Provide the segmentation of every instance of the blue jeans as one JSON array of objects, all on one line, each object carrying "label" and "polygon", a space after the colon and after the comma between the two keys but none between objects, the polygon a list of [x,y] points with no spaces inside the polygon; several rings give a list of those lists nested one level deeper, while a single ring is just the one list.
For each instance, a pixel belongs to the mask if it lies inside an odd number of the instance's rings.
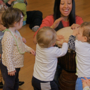
[{"label": "blue jeans", "polygon": [[[79,78],[77,78],[76,83],[75,90],[83,90],[82,81],[81,79],[86,79],[83,77]],[[90,77],[87,78],[90,79]]]}]

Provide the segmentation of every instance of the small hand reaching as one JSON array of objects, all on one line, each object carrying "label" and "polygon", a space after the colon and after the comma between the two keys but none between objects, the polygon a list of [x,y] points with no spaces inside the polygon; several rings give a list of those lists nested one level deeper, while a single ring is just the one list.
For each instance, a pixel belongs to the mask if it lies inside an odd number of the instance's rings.
[{"label": "small hand reaching", "polygon": [[56,40],[58,41],[60,41],[65,38],[64,37],[63,35],[57,35]]},{"label": "small hand reaching", "polygon": [[33,49],[32,49],[31,48],[30,53],[33,54],[35,57],[36,53]]},{"label": "small hand reaching", "polygon": [[80,28],[75,28],[77,29],[73,29],[73,34],[71,35],[77,36],[79,29]]},{"label": "small hand reaching", "polygon": [[84,78],[86,79],[80,79],[82,80],[83,88],[87,86],[90,86],[90,79],[87,79],[85,76]]},{"label": "small hand reaching", "polygon": [[8,75],[13,76],[15,75],[16,70],[10,72],[8,72]]},{"label": "small hand reaching", "polygon": [[72,26],[71,24],[71,29],[75,29],[80,27],[80,25],[78,24],[73,24]]}]

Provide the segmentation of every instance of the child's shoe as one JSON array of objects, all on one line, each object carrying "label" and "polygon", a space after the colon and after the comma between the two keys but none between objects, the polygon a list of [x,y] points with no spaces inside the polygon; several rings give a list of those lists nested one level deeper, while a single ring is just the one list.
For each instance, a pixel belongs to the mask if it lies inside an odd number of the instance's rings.
[{"label": "child's shoe", "polygon": [[23,81],[19,81],[19,86],[23,85],[25,83]]}]

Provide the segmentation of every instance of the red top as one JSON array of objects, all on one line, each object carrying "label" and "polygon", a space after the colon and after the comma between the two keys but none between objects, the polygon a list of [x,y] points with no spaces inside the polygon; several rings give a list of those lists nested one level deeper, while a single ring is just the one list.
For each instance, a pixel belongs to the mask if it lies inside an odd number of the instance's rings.
[{"label": "red top", "polygon": [[[49,27],[53,25],[54,21],[53,15],[51,15],[47,16],[47,17],[43,19],[42,24],[39,26],[41,27],[35,32],[34,37],[37,33],[39,29],[40,31],[40,28],[44,27],[45,26],[49,26]],[[77,24],[81,25],[83,22],[82,18],[78,16],[76,16],[76,24]],[[62,23],[64,27],[68,27],[69,26],[69,22],[67,21],[63,21],[62,19]]]}]

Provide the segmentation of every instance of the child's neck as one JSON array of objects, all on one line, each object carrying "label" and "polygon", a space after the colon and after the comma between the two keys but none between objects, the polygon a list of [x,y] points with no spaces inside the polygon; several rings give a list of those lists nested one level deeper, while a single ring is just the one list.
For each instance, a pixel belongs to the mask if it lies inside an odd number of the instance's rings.
[{"label": "child's neck", "polygon": [[16,28],[14,27],[9,27],[8,29],[13,32],[17,31],[16,30]]}]

